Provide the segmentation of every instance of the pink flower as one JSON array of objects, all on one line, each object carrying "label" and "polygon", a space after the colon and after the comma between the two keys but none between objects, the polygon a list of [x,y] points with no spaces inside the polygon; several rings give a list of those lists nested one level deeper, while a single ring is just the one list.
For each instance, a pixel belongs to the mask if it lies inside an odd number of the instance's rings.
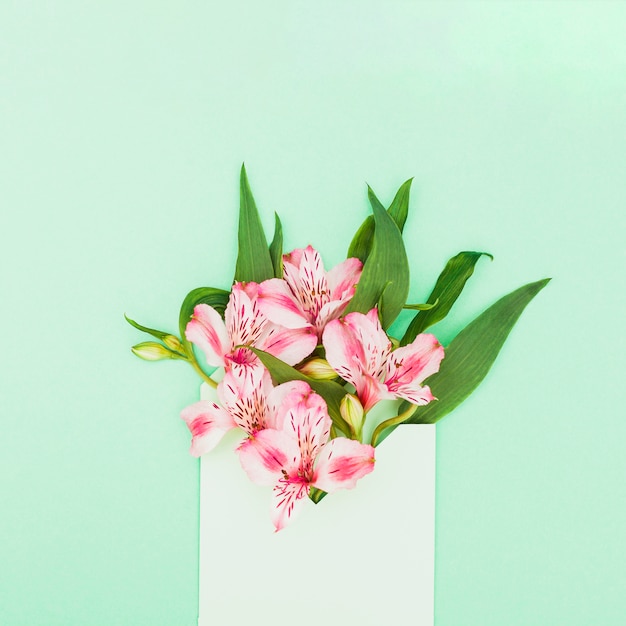
[{"label": "pink flower", "polygon": [[283,257],[284,279],[269,279],[259,285],[259,305],[263,313],[273,322],[292,329],[312,326],[320,339],[324,328],[330,320],[340,316],[347,306],[354,293],[362,271],[362,264],[359,259],[349,258],[328,272],[325,271],[320,255],[313,247],[309,246],[304,249],[297,249]]},{"label": "pink flower", "polygon": [[327,360],[342,378],[353,384],[366,412],[382,399],[403,398],[414,404],[423,405],[434,399],[429,387],[420,385],[424,379],[438,371],[445,351],[432,334],[421,334],[409,345],[392,350],[391,342],[380,325],[377,309],[372,309],[367,315],[356,312],[346,315],[343,319],[330,322],[324,331],[323,340]]},{"label": "pink flower", "polygon": [[342,488],[352,488],[360,478],[372,471],[374,467],[374,447],[341,437],[329,441],[331,422],[324,400],[304,383],[307,388],[301,387],[284,397],[275,429],[266,429],[255,435],[255,445],[248,448],[241,456],[243,466],[252,481],[262,485],[273,485],[272,520],[277,531],[282,529],[301,509],[312,486],[330,493]]},{"label": "pink flower", "polygon": [[302,327],[285,329],[271,323],[259,308],[257,295],[259,285],[255,283],[235,283],[225,313],[225,321],[213,307],[202,303],[195,307],[192,317],[186,328],[186,337],[204,352],[208,364],[216,367],[223,366],[227,371],[233,367],[259,365],[259,360],[250,350],[236,346],[249,345],[266,351],[291,365],[295,365],[311,353],[317,344],[316,334],[309,328]]},{"label": "pink flower", "polygon": [[269,372],[260,365],[252,367],[236,368],[227,372],[217,388],[218,397],[222,406],[210,401],[200,401],[182,410],[181,417],[185,420],[192,435],[191,454],[197,457],[213,449],[227,432],[233,428],[240,427],[247,436],[239,446],[238,451],[244,450],[250,445],[254,445],[255,438],[263,429],[276,427],[277,420],[281,414],[281,407],[284,397],[295,391],[305,391],[310,388],[304,381],[291,381],[273,388]]}]

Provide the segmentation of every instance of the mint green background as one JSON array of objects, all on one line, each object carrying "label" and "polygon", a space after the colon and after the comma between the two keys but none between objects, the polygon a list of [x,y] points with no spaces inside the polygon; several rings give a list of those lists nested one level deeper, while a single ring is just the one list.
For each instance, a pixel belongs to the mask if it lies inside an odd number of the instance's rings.
[{"label": "mint green background", "polygon": [[414,301],[423,301],[446,259],[463,249],[488,250],[496,261],[483,261],[450,319],[434,329],[444,341],[492,301],[520,285],[549,275],[555,278],[522,317],[489,377],[473,397],[438,426],[436,625],[622,625],[626,607],[624,359],[624,245],[626,194],[626,4],[619,2],[107,2],[6,2],[0,5],[1,312],[0,477],[0,623],[7,626],[72,625],[192,626],[197,616],[198,462],[187,455],[188,435],[178,411],[197,397],[196,375],[182,364],[139,362],[128,349],[143,337],[123,322],[123,311],[147,324],[175,330],[179,303],[189,289],[204,284],[226,287],[234,269],[238,168],[245,159],[264,222],[270,227],[274,209],[282,216],[288,248],[314,243],[330,267],[342,259],[350,236],[367,212],[365,180],[388,202],[401,181],[415,175],[412,211],[407,227]]}]

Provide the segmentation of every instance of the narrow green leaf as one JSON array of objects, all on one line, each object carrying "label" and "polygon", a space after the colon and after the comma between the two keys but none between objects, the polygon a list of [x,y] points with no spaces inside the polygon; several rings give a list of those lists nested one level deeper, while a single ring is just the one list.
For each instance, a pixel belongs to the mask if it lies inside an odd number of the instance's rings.
[{"label": "narrow green leaf", "polygon": [[403,308],[408,310],[427,311],[432,309],[438,305],[439,301],[437,298],[434,303],[412,304],[405,304]]},{"label": "narrow green leaf", "polygon": [[401,341],[401,345],[406,345],[411,342],[428,327],[444,319],[461,293],[466,282],[473,273],[475,265],[480,257],[484,255],[494,259],[489,253],[481,252],[463,251],[450,259],[440,275],[432,292],[426,302],[434,304],[431,310],[423,310],[414,317]]},{"label": "narrow green leaf", "polygon": [[370,252],[372,239],[374,234],[374,219],[372,215],[369,215],[360,226],[353,238],[348,249],[347,254],[347,258],[359,258],[364,264]]},{"label": "narrow green leaf", "polygon": [[410,194],[413,177],[403,183],[396,194],[392,203],[389,207],[388,211],[390,215],[394,220],[402,234],[408,215]]},{"label": "narrow green leaf", "polygon": [[372,190],[368,187],[370,202],[374,213],[375,228],[371,251],[364,266],[355,294],[345,312],[357,311],[366,313],[377,305],[381,299],[383,307],[380,312],[383,328],[387,329],[400,312],[405,304],[409,288],[409,265],[401,233],[395,222],[376,197]]},{"label": "narrow green leaf", "polygon": [[149,328],[142,325],[133,320],[124,314],[126,321],[132,326],[137,329],[141,331],[149,334],[154,337],[162,340],[167,336],[171,335],[171,333]]},{"label": "narrow green leaf", "polygon": [[274,277],[274,271],[272,260],[258,212],[250,187],[244,165],[242,164],[240,182],[240,205],[238,239],[238,255],[234,280],[244,282],[259,282]]},{"label": "narrow green leaf", "polygon": [[281,221],[277,213],[275,213],[275,226],[274,235],[269,250],[274,271],[274,276],[278,278],[283,278],[283,263],[282,259],[283,247],[283,234]]},{"label": "narrow green leaf", "polygon": [[275,385],[281,384],[293,380],[301,380],[307,382],[314,391],[324,398],[327,404],[329,414],[335,426],[345,433],[350,433],[349,427],[341,415],[340,410],[341,399],[346,395],[347,390],[336,382],[315,380],[305,375],[272,355],[259,349],[248,346],[248,348],[256,354],[268,370]]},{"label": "narrow green leaf", "polygon": [[[364,221],[353,238],[348,250],[347,256],[359,258],[364,263],[370,254],[375,228],[374,216],[370,215]],[[401,233],[402,233],[408,214],[408,208],[411,184],[413,179],[409,179],[403,183],[396,194],[388,210],[389,213],[396,223]]]},{"label": "narrow green leaf", "polygon": [[[547,278],[521,287],[500,299],[464,328],[452,341],[447,348],[439,372],[424,381],[430,388],[437,400],[418,408],[413,416],[405,424],[435,423],[453,410],[469,396],[486,376],[511,330],[527,305],[546,285],[551,279]],[[395,429],[390,427],[379,439],[379,443]],[[407,409],[409,403],[403,402],[398,410],[400,414]]]},{"label": "narrow green leaf", "polygon": [[185,330],[193,312],[195,306],[202,303],[207,304],[218,311],[222,317],[230,296],[230,292],[221,289],[210,287],[201,287],[193,290],[186,296],[181,306],[179,318],[179,325],[182,341],[185,346],[189,348],[189,343],[185,336]]},{"label": "narrow green leaf", "polygon": [[439,400],[418,409],[410,421],[416,423],[434,423],[450,412],[472,393],[489,371],[510,332],[525,308],[532,300],[549,282],[549,278],[525,285],[503,297],[476,318],[457,335],[446,349],[440,370],[426,381],[433,393]]}]

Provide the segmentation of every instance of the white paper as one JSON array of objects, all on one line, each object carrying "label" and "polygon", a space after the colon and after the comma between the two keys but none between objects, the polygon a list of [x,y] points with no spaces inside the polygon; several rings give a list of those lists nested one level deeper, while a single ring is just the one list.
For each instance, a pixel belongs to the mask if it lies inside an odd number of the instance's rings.
[{"label": "white paper", "polygon": [[[311,503],[294,522],[276,534],[270,519],[271,488],[258,487],[248,480],[233,450],[242,439],[241,433],[230,432],[216,449],[201,458],[200,499],[199,626],[241,626],[247,624],[282,626],[383,626],[433,626],[434,607],[435,425],[406,425],[395,431],[376,449],[376,469],[358,482],[356,488],[329,495],[317,505]],[[203,398],[212,398],[213,390],[204,385]]]}]

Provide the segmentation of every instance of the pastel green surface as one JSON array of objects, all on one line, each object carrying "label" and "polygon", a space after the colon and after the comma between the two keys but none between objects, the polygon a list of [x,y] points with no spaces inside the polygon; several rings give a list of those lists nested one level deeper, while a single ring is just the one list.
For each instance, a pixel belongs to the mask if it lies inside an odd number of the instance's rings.
[{"label": "pastel green surface", "polygon": [[186,454],[189,438],[178,412],[198,397],[198,382],[191,368],[179,362],[143,363],[128,348],[144,338],[124,321],[123,312],[147,326],[176,331],[179,304],[189,290],[203,284],[227,288],[235,266],[239,168],[243,160],[270,239],[276,210],[282,218],[286,250],[312,243],[321,250],[328,268],[339,262],[368,210],[365,181],[386,204],[402,181],[414,175],[412,207],[405,229],[412,272],[411,302],[424,302],[447,259],[461,250],[489,251],[496,261],[481,261],[449,319],[432,328],[443,341],[505,292],[548,275],[554,279],[523,314],[486,381],[468,401],[438,425],[436,625],[622,625],[626,607],[624,359],[624,236],[626,196],[625,4],[621,2],[263,2],[5,2],[0,5],[1,310],[2,350],[0,409],[0,623],[9,626],[193,626],[197,618],[198,462]]}]

